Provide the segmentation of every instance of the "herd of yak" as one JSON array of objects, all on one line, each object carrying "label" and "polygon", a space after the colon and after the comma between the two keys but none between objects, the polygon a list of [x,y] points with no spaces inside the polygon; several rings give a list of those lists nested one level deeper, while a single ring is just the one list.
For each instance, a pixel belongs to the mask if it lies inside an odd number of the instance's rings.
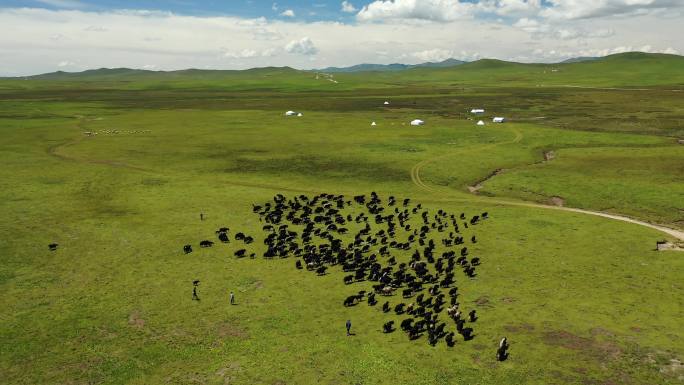
[{"label": "herd of yak", "polygon": [[[334,268],[343,272],[343,282],[348,285],[370,281],[370,286],[347,297],[343,302],[344,307],[355,306],[365,301],[368,306],[378,306],[386,313],[392,313],[404,317],[398,326],[412,341],[427,335],[427,342],[433,346],[443,339],[448,346],[455,346],[457,332],[465,342],[474,338],[472,325],[479,319],[476,310],[461,309],[456,273],[460,269],[466,278],[476,277],[476,267],[481,263],[479,257],[471,256],[466,243],[477,243],[477,238],[472,234],[467,240],[463,233],[489,217],[487,212],[467,218],[463,212],[457,216],[440,209],[433,213],[408,199],[398,200],[391,195],[384,203],[374,191],[369,196],[359,195],[348,200],[342,195],[321,194],[311,198],[303,194],[290,199],[278,193],[271,202],[253,206],[253,212],[259,215],[265,233],[263,258],[295,258],[294,267],[324,276]],[[242,247],[233,252],[236,258],[256,258],[256,253],[246,250],[255,238],[238,231],[232,238]],[[508,343],[504,337],[497,348],[497,359],[504,360],[508,357]],[[221,243],[231,243],[230,229],[225,227],[215,231]],[[396,329],[393,320],[383,324],[383,332],[392,334]],[[211,247],[215,242],[205,240],[200,242],[200,247]],[[184,253],[192,253],[192,245],[184,245]],[[393,305],[389,300],[401,297]],[[442,252],[437,252],[438,244]]]}]

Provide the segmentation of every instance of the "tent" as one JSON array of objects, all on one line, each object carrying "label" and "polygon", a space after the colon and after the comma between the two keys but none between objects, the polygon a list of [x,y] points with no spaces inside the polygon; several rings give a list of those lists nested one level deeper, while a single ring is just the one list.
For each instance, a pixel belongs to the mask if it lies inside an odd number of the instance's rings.
[{"label": "tent", "polygon": [[476,109],[471,109],[471,111],[470,112],[474,114],[481,114],[485,112],[485,110],[480,108],[474,108]]},{"label": "tent", "polygon": [[480,120],[477,122],[478,127],[479,126],[483,126],[485,125],[484,121]]},{"label": "tent", "polygon": [[375,121],[374,120],[371,124],[371,126],[376,126],[377,125]]},{"label": "tent", "polygon": [[300,117],[304,115],[302,113],[298,113],[297,116]]},{"label": "tent", "polygon": [[495,123],[503,123],[505,119],[503,118],[505,117],[495,117],[491,120]]},{"label": "tent", "polygon": [[385,105],[389,105],[390,104],[389,101],[385,101],[384,104]]},{"label": "tent", "polygon": [[296,115],[296,112],[289,110],[291,111],[288,111],[284,114],[287,116],[292,116]]},{"label": "tent", "polygon": [[409,123],[413,126],[417,126],[424,125],[425,122],[424,121],[419,119],[416,119],[412,121]]}]

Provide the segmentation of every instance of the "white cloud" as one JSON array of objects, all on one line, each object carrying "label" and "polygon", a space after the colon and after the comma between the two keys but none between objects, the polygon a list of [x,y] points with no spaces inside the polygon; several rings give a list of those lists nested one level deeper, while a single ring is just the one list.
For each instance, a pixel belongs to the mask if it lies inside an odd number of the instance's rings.
[{"label": "white cloud", "polygon": [[640,14],[649,13],[654,11],[680,7],[684,6],[684,1],[680,0],[573,0],[548,0],[550,7],[543,9],[540,13],[541,16],[553,19],[574,19],[604,17],[632,14]]},{"label": "white cloud", "polygon": [[242,51],[236,52],[226,52],[224,53],[224,57],[231,58],[252,58],[258,56],[258,55],[257,51],[249,49],[243,49]]},{"label": "white cloud", "polygon": [[542,8],[542,0],[483,0],[478,3],[478,7],[481,12],[493,13],[502,16],[517,16],[519,17],[536,15]]},{"label": "white cloud", "polygon": [[429,50],[425,50],[413,53],[412,56],[424,62],[439,62],[454,57],[454,52],[450,50],[440,49],[431,49]]},{"label": "white cloud", "polygon": [[227,58],[242,59],[254,58],[261,57],[270,57],[275,54],[276,50],[272,48],[263,50],[262,51],[258,51],[251,49],[247,48],[236,52],[234,51],[228,51],[224,52],[223,56]]},{"label": "white cloud", "polygon": [[[0,26],[11,33],[0,34],[0,75],[23,75],[50,72],[60,68],[79,69],[110,67],[137,67],[152,62],[158,70],[173,70],[189,68],[239,69],[268,66],[290,66],[296,68],[343,66],[364,63],[386,64],[396,62],[412,64],[446,57],[445,51],[455,58],[471,60],[483,57],[526,61],[547,62],[574,56],[590,56],[610,53],[616,50],[649,48],[653,52],[684,52],[684,39],[680,38],[684,18],[675,12],[666,17],[660,14],[567,20],[543,18],[535,15],[497,17],[479,18],[476,10],[473,18],[435,22],[386,19],[378,23],[310,22],[259,18],[253,19],[225,16],[185,16],[166,12],[54,10],[34,8],[0,8]],[[66,58],[77,64],[73,67],[57,67]],[[107,31],[87,32],[93,25],[106,27]]]},{"label": "white cloud", "polygon": [[284,11],[279,15],[283,16],[288,17],[295,17],[295,13],[292,9],[288,9]]},{"label": "white cloud", "polygon": [[59,67],[71,67],[76,65],[77,64],[71,61],[65,60],[64,61],[60,61],[57,65]]},{"label": "white cloud", "polygon": [[299,40],[294,40],[288,43],[285,47],[285,51],[289,53],[295,54],[310,55],[315,55],[319,51],[315,46],[312,41],[309,37],[305,37]]},{"label": "white cloud", "polygon": [[377,0],[363,7],[357,15],[358,21],[384,21],[396,19],[411,19],[442,22],[453,21],[471,16],[473,12],[476,8],[476,4],[461,2],[458,0]]},{"label": "white cloud", "polygon": [[353,4],[348,1],[343,1],[341,5],[341,8],[342,12],[349,13],[353,13],[357,11]]},{"label": "white cloud", "polygon": [[541,32],[549,28],[538,21],[534,19],[524,18],[520,18],[517,22],[513,24],[513,26],[522,30],[529,33],[536,33]]},{"label": "white cloud", "polygon": [[58,8],[73,9],[79,9],[87,7],[87,4],[80,1],[74,0],[35,0],[33,1],[47,5]]},{"label": "white cloud", "polygon": [[279,8],[278,9],[278,4],[274,2],[272,5],[271,9],[275,12],[277,12]]},{"label": "white cloud", "polygon": [[556,27],[551,24],[545,22],[541,22],[535,19],[522,18],[513,24],[513,26],[531,34],[535,39],[549,38],[553,38],[561,40],[570,40],[594,38],[605,38],[615,35],[615,30],[608,28],[603,28],[599,29],[593,28],[588,30],[575,28],[570,26],[566,26]]},{"label": "white cloud", "polygon": [[92,26],[92,25],[85,28],[84,27],[84,31],[95,32],[105,32],[108,30],[104,27],[100,26]]}]

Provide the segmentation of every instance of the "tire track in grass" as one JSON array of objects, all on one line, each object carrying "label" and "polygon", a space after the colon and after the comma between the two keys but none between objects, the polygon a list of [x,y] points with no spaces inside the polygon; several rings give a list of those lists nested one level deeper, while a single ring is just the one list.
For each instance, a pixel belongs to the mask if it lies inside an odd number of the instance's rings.
[{"label": "tire track in grass", "polygon": [[[492,198],[481,196],[472,196],[472,198],[467,197],[459,198],[448,197],[444,199],[436,199],[441,202],[469,202],[490,203],[511,206],[546,209],[577,213],[602,217],[605,218],[634,224],[657,230],[684,242],[684,231],[657,224],[651,223],[621,215],[612,214],[608,213],[577,208],[556,206],[520,201],[506,200],[498,198]],[[432,193],[441,195],[446,194],[453,195],[453,192],[443,189],[438,189],[428,184],[422,179],[420,174],[424,167],[430,164],[453,155],[452,153],[444,154],[424,160],[414,165],[411,171],[411,178],[414,184],[421,189]],[[512,130],[516,136],[510,141],[481,146],[480,149],[488,149],[501,145],[518,143],[524,138],[523,133],[513,127]]]},{"label": "tire track in grass", "polygon": [[[440,193],[439,189],[429,185],[423,181],[420,174],[423,168],[433,163],[454,155],[451,153],[447,153],[424,160],[413,166],[410,172],[413,183],[420,188],[429,192],[436,193]],[[504,142],[495,143],[484,145],[479,147],[480,150],[484,150],[496,147],[501,145],[512,144],[520,142],[524,136],[522,132],[516,128],[510,127],[515,136],[512,140]]]}]

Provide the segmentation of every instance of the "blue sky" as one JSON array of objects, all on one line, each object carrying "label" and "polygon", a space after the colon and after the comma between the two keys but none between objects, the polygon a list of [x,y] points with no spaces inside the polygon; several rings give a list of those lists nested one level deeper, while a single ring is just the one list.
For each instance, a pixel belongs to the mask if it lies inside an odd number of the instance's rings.
[{"label": "blue sky", "polygon": [[659,52],[677,54],[684,51],[684,0],[309,0],[287,0],[279,1],[247,0],[197,1],[191,0],[143,1],[90,0],[0,0],[0,75],[16,76],[57,70],[72,71],[104,67],[123,67],[169,70],[191,68],[241,69],[265,66],[288,66],[305,69],[352,65],[362,63],[416,63],[454,58],[464,60],[492,58],[525,62],[555,62],[577,56],[599,56],[628,51]]},{"label": "blue sky", "polygon": [[296,19],[310,21],[333,20],[353,20],[355,15],[341,11],[341,1],[320,0],[314,1],[294,0],[286,1],[240,0],[207,1],[177,0],[158,1],[154,0],[131,1],[109,0],[56,0],[52,1],[24,0],[4,0],[0,2],[1,7],[37,7],[51,9],[81,9],[93,11],[103,11],[121,9],[138,9],[168,11],[179,14],[201,16],[237,16],[249,18],[265,17],[270,18],[286,18],[281,13],[289,9],[294,11]]}]

